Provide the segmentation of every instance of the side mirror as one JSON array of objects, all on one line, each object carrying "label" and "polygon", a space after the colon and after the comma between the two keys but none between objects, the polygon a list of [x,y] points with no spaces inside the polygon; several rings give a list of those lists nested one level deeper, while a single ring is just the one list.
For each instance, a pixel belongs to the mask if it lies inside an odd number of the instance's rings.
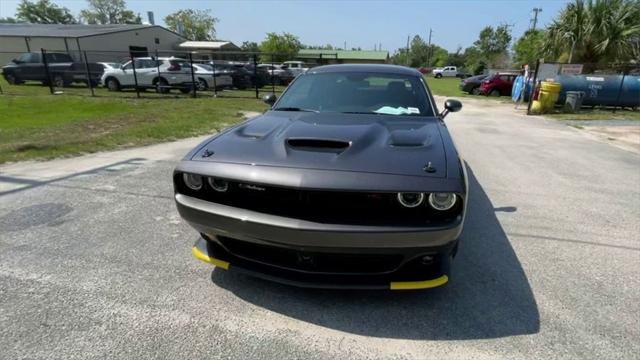
[{"label": "side mirror", "polygon": [[445,106],[444,104],[445,109],[440,115],[441,118],[443,118],[450,112],[456,112],[460,111],[462,107],[462,103],[460,101],[453,99],[447,99],[445,102]]},{"label": "side mirror", "polygon": [[266,94],[263,98],[263,101],[267,104],[271,105],[271,106],[276,102],[277,98],[278,97],[274,94],[272,93],[267,95]]}]

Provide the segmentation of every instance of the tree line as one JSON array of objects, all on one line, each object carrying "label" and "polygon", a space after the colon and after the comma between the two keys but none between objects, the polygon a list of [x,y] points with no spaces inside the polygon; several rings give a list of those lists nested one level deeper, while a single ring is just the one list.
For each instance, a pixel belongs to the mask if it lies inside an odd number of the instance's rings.
[{"label": "tree line", "polygon": [[[428,44],[418,35],[414,36],[408,48],[400,48],[391,57],[391,62],[413,67],[456,66],[464,68],[466,72],[481,73],[487,68],[499,68],[518,67],[524,64],[534,65],[537,59],[542,58],[552,61],[582,63],[595,65],[616,62],[640,61],[640,0],[576,0],[566,5],[547,28],[528,30],[512,44],[511,25],[485,26],[471,46],[451,52],[435,44]],[[75,17],[67,8],[58,6],[49,0],[21,0],[14,18],[0,18],[0,23],[15,23],[20,22],[50,24],[138,24],[142,22],[140,15],[128,9],[124,0],[87,0],[87,7]],[[178,32],[192,40],[214,40],[216,33],[215,27],[219,20],[212,15],[210,10],[181,9],[165,17],[164,21],[169,29]],[[278,34],[270,32],[260,44],[256,42],[244,42],[241,46],[242,50],[253,52],[263,52],[276,54],[273,60],[280,61],[294,57],[303,48],[334,50],[332,45],[311,46],[302,44],[297,36],[289,33]]]},{"label": "tree line", "polygon": [[617,62],[640,62],[640,0],[576,0],[567,5],[545,29],[529,29],[511,45],[512,36],[509,25],[487,26],[481,30],[476,41],[469,47],[451,53],[436,45],[429,45],[418,35],[414,36],[409,47],[397,50],[392,57],[392,62],[413,67],[446,66],[455,66],[462,67],[468,72],[476,74],[481,73],[486,68],[500,68],[519,67],[525,64],[534,65],[538,59],[543,58],[549,61],[568,62],[588,64],[593,68]]}]

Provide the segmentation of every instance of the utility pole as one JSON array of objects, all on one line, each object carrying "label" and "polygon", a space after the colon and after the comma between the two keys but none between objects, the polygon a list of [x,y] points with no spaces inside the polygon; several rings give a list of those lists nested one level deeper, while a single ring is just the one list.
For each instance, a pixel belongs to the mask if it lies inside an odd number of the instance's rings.
[{"label": "utility pole", "polygon": [[409,50],[410,35],[408,35],[407,38],[406,55],[406,66],[409,66],[409,54],[410,48]]},{"label": "utility pole", "polygon": [[347,48],[347,43],[348,42],[344,41],[344,50],[348,49]]},{"label": "utility pole", "polygon": [[533,17],[531,20],[531,30],[535,30],[536,29],[538,13],[541,12],[542,12],[542,8],[534,8],[532,9],[533,13]]},{"label": "utility pole", "polygon": [[432,30],[430,27],[429,31],[428,44],[427,63],[427,67],[430,67],[431,65],[431,52],[432,52],[431,48]]}]

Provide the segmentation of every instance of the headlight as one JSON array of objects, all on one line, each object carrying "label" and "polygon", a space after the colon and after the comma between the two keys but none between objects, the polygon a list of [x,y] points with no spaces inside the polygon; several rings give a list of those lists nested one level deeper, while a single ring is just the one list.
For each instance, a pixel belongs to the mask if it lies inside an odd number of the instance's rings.
[{"label": "headlight", "polygon": [[408,208],[413,208],[418,206],[423,203],[425,196],[423,193],[398,193],[397,198],[401,205]]},{"label": "headlight", "polygon": [[228,182],[225,180],[209,177],[208,180],[209,185],[216,191],[221,192],[226,192],[228,189]]},{"label": "headlight", "polygon": [[203,185],[203,181],[202,176],[194,174],[187,173],[183,173],[183,180],[186,186],[192,190],[196,190],[196,191],[201,189]]},{"label": "headlight", "polygon": [[457,199],[455,194],[449,193],[430,193],[428,200],[431,207],[437,210],[441,211],[445,211],[451,209],[455,204]]}]

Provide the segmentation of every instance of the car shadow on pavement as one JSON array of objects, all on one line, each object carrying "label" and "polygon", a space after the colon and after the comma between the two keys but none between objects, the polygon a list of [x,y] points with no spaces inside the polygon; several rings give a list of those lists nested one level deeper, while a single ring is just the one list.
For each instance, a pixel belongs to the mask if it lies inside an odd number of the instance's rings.
[{"label": "car shadow on pavement", "polygon": [[429,290],[402,292],[381,291],[304,289],[282,285],[218,269],[212,271],[212,281],[219,286],[230,291],[243,300],[277,313],[316,325],[360,335],[389,338],[440,340],[485,339],[537,333],[540,326],[539,315],[536,302],[526,276],[516,255],[496,216],[494,206],[469,168],[470,202],[459,251],[453,262],[450,283],[443,287]]}]

